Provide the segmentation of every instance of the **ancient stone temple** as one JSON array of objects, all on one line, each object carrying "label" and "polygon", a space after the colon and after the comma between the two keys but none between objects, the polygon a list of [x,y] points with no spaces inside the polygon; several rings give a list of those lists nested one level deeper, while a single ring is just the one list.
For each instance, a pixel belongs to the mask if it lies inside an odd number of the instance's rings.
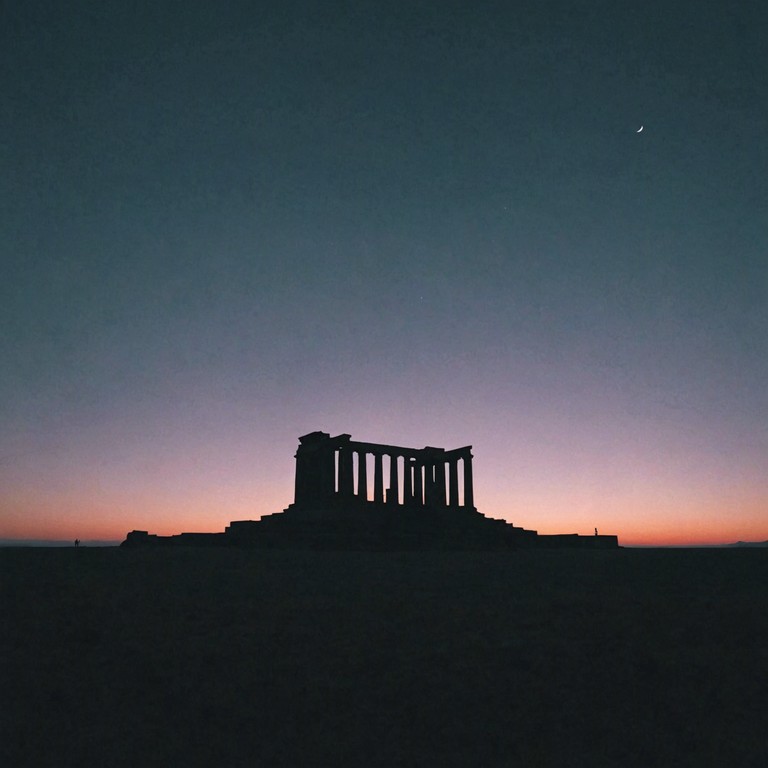
[{"label": "ancient stone temple", "polygon": [[500,520],[487,518],[475,509],[471,445],[449,450],[433,447],[415,448],[354,441],[348,433],[335,436],[319,431],[300,436],[296,455],[294,502],[283,511],[254,520],[233,521],[222,533],[185,533],[168,537],[153,536],[144,531],[132,531],[123,544],[127,546],[147,544],[230,545],[265,548],[336,549],[505,549],[523,547],[556,547],[611,548],[619,546],[615,536],[541,535]]},{"label": "ancient stone temple", "polygon": [[[471,445],[448,451],[441,448],[428,447],[417,449],[355,441],[346,433],[333,438],[327,433],[314,432],[300,438],[296,458],[295,507],[315,506],[319,503],[342,505],[386,504],[416,509],[427,507],[463,507],[474,510]],[[372,485],[368,483],[370,457],[373,465]],[[462,494],[460,498],[460,466]],[[385,459],[386,463],[386,493],[385,488]]]}]

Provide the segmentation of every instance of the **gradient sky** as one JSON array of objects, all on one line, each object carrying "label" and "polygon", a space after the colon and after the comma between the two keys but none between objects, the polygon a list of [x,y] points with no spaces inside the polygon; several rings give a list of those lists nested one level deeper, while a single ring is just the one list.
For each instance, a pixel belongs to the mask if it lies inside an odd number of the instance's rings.
[{"label": "gradient sky", "polygon": [[768,7],[762,2],[629,2],[518,0],[514,2],[24,2],[4,3],[0,27],[0,263],[0,537],[121,539],[129,529],[221,531],[232,519],[257,519],[292,502],[296,438],[310,431],[348,432],[354,439],[411,446],[474,446],[475,500],[480,511],[544,533],[616,533],[624,545],[768,540]]}]

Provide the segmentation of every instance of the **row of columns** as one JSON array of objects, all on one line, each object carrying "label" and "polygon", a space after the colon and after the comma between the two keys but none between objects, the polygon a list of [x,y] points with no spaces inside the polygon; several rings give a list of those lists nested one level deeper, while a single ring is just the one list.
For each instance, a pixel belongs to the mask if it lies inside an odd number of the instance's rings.
[{"label": "row of columns", "polygon": [[[459,506],[458,460],[463,459],[464,507],[474,507],[471,452],[463,455],[454,455],[441,459],[437,458],[426,461],[420,461],[412,457],[404,456],[403,498],[406,505],[410,503],[444,506]],[[341,447],[338,451],[338,494],[348,497],[354,496],[354,467],[353,454],[358,453],[358,497],[368,500],[367,456],[369,452],[352,448]],[[399,454],[393,453],[386,454],[375,452],[374,457],[374,473],[373,502],[384,502],[383,469],[383,455],[389,455],[389,486],[386,502],[399,505]],[[448,470],[448,496],[446,499],[446,466]]]}]

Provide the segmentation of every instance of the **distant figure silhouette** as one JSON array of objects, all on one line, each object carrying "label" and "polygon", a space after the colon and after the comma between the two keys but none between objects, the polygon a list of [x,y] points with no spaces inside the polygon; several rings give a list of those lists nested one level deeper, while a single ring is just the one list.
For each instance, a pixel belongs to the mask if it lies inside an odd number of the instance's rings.
[{"label": "distant figure silhouette", "polygon": [[76,538],[74,542],[75,547],[79,547],[80,543],[80,540]]},{"label": "distant figure silhouette", "polygon": [[595,535],[596,536],[598,536],[598,529],[596,528],[594,529]]}]

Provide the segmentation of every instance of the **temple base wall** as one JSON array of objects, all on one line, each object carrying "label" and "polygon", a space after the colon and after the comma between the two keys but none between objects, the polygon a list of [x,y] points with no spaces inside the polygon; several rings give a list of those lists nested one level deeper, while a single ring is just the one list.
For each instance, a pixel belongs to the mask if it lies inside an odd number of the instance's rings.
[{"label": "temple base wall", "polygon": [[519,549],[619,549],[617,536],[539,535],[536,531],[520,528],[502,520],[487,518],[474,510],[424,509],[419,517],[385,504],[378,504],[363,518],[350,515],[349,510],[318,507],[288,508],[282,512],[266,516],[257,521],[250,520],[234,521],[221,533],[184,533],[172,536],[152,535],[145,531],[131,531],[121,546],[140,547],[190,546],[195,547],[230,546],[261,549],[397,551],[499,551]]}]

